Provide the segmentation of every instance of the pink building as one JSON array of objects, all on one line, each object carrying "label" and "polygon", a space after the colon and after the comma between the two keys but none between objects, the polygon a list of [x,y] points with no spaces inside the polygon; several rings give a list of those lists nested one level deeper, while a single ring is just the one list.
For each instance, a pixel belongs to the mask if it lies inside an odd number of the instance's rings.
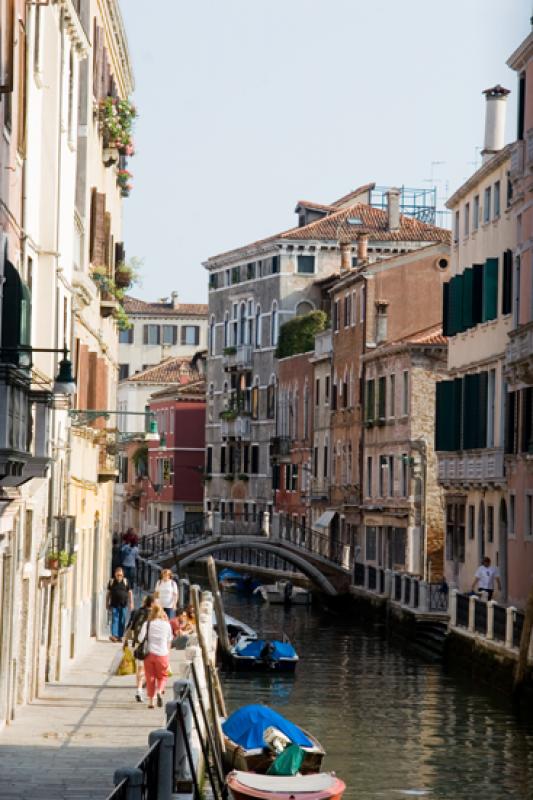
[{"label": "pink building", "polygon": [[506,466],[509,500],[508,537],[508,601],[517,606],[522,607],[533,582],[533,184],[531,179],[533,168],[533,31],[509,58],[508,65],[518,73],[518,116],[517,139],[512,148],[510,174],[512,185],[512,212],[515,229],[515,244],[512,267],[513,272],[512,293],[512,327],[505,356],[505,373],[508,393],[506,434]]}]

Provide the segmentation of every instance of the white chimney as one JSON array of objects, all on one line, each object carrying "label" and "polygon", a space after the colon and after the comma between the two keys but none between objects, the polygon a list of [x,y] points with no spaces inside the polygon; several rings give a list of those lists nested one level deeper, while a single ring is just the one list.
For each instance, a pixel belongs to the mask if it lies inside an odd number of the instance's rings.
[{"label": "white chimney", "polygon": [[171,294],[171,303],[173,308],[176,309],[179,305],[179,299],[178,292],[176,291],[172,291]]},{"label": "white chimney", "polygon": [[390,188],[386,193],[387,201],[388,223],[388,230],[392,231],[400,229],[400,212],[399,208],[400,194],[400,189],[396,188]]},{"label": "white chimney", "polygon": [[507,96],[511,92],[500,85],[497,85],[482,92],[486,98],[485,130],[484,145],[482,152],[482,163],[484,163],[493,155],[504,147],[505,135],[506,108]]}]

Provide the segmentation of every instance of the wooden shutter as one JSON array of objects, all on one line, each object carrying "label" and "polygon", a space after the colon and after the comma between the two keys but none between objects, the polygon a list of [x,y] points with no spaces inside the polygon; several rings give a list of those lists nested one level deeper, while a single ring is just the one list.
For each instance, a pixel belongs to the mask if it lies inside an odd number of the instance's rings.
[{"label": "wooden shutter", "polygon": [[462,278],[462,331],[467,330],[473,326],[473,272],[471,268],[466,268],[463,273]]},{"label": "wooden shutter", "polygon": [[462,331],[462,304],[463,300],[462,291],[462,276],[458,275],[452,278],[450,282],[450,294],[449,298],[450,308],[450,335],[454,335]]},{"label": "wooden shutter", "polygon": [[505,442],[505,453],[516,453],[517,423],[518,417],[517,410],[518,392],[509,392],[506,397],[506,419]]},{"label": "wooden shutter", "polygon": [[125,250],[123,242],[116,242],[114,246],[115,248],[115,265],[117,266],[121,264],[125,263]]},{"label": "wooden shutter", "polygon": [[90,261],[95,266],[101,266],[105,264],[106,248],[105,194],[99,193],[93,187],[91,195],[90,243]]},{"label": "wooden shutter", "polygon": [[[104,212],[104,253],[105,263],[108,268],[112,268],[112,251],[111,220],[111,214],[108,212]],[[105,201],[105,194],[104,196],[104,203]]]},{"label": "wooden shutter", "polygon": [[445,282],[442,287],[443,292],[442,295],[442,313],[443,335],[448,336],[450,335],[449,328],[449,316],[450,312],[449,293],[449,282]]},{"label": "wooden shutter", "polygon": [[472,312],[473,324],[474,326],[483,321],[483,294],[484,272],[484,266],[480,264],[474,264],[472,269],[473,273],[472,302]]},{"label": "wooden shutter", "polygon": [[503,255],[503,275],[502,298],[502,314],[509,314],[512,310],[512,294],[513,272],[513,254],[511,250],[506,250]]},{"label": "wooden shutter", "polygon": [[458,384],[457,380],[443,381],[436,384],[436,412],[435,435],[435,448],[439,451],[454,451],[459,449],[460,417],[461,379]]},{"label": "wooden shutter", "polygon": [[195,332],[194,341],[195,345],[198,345],[199,343],[199,330],[200,332],[199,326],[195,326],[194,330]]},{"label": "wooden shutter", "polygon": [[490,258],[485,261],[483,284],[483,313],[482,322],[497,318],[498,275],[498,258]]}]

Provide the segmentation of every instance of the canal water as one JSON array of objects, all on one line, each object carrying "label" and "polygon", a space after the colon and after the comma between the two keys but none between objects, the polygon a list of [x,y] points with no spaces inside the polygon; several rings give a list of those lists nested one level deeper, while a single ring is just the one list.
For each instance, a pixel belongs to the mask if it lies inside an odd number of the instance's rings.
[{"label": "canal water", "polygon": [[326,749],[325,768],[336,772],[348,784],[344,800],[400,800],[404,797],[426,797],[430,800],[533,800],[533,722],[519,722],[503,697],[447,674],[441,666],[429,663],[385,635],[383,627],[370,628],[314,608],[269,606],[231,594],[224,593],[225,611],[267,635],[287,633],[301,656],[295,676],[223,674],[224,691],[229,712],[247,703],[266,703],[314,734]]}]

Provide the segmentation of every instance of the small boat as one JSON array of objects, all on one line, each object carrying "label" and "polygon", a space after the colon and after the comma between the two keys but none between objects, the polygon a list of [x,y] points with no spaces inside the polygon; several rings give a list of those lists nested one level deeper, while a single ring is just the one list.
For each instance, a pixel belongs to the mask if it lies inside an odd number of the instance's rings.
[{"label": "small boat", "polygon": [[260,582],[248,574],[242,574],[230,568],[224,568],[218,575],[219,586],[223,590],[249,595],[254,593],[260,585]]},{"label": "small boat", "polygon": [[[257,638],[257,633],[249,626],[245,623],[225,613],[225,620],[226,626],[230,640],[235,640],[240,636],[248,636],[250,639]],[[217,632],[217,622],[214,610],[212,619],[214,628]]]},{"label": "small boat", "polygon": [[226,659],[233,668],[237,670],[294,672],[299,658],[293,646],[285,636],[283,640],[252,637],[242,634],[231,647]]},{"label": "small boat", "polygon": [[322,746],[315,737],[300,728],[277,712],[265,705],[252,704],[241,707],[231,714],[222,724],[225,742],[224,762],[227,771],[235,769],[264,774],[274,762],[277,756],[277,752],[274,746],[276,738],[282,741],[282,747],[292,744],[297,744],[303,753],[303,759],[299,768],[302,774],[316,773],[320,771],[325,752]]},{"label": "small boat", "polygon": [[226,781],[234,800],[249,800],[253,798],[259,800],[340,800],[346,788],[344,782],[331,773],[320,773],[309,775],[298,775],[285,777],[264,775],[234,770],[227,777]]},{"label": "small boat", "polygon": [[294,585],[291,581],[278,581],[273,584],[260,585],[255,591],[263,600],[272,604],[281,604],[290,605],[294,604],[301,605],[309,605],[312,601],[312,591]]}]

